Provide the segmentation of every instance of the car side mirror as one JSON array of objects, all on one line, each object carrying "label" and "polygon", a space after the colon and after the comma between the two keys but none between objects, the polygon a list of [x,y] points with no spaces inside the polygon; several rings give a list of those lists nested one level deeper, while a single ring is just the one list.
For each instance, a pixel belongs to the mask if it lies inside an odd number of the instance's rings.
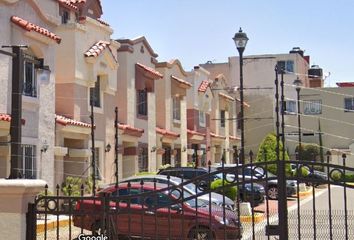
[{"label": "car side mirror", "polygon": [[171,205],[170,209],[176,211],[178,212],[176,213],[178,213],[182,212],[182,208],[180,204],[173,204],[175,205]]}]

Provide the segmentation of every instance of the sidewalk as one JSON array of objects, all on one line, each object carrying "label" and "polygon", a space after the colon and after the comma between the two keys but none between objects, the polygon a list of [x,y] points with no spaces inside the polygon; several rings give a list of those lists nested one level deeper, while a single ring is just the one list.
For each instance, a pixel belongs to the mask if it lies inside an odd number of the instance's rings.
[{"label": "sidewalk", "polygon": [[44,214],[39,214],[37,218],[37,233],[41,233],[45,231],[45,227],[47,231],[57,228],[57,225],[60,229],[60,227],[64,227],[69,225],[69,216],[65,216],[61,215],[57,218],[57,216],[55,215],[47,215],[47,221],[45,225],[45,218]]}]

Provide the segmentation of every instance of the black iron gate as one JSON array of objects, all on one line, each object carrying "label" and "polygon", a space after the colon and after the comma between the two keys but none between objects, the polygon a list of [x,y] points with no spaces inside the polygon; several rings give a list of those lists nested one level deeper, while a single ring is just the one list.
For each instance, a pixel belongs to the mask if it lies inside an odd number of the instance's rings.
[{"label": "black iron gate", "polygon": [[[116,182],[91,196],[84,196],[84,185],[78,195],[72,195],[70,189],[68,196],[61,196],[59,185],[55,190],[55,194],[50,196],[46,187],[45,194],[29,205],[27,216],[27,240],[48,239],[129,239],[133,238],[152,239],[303,239],[354,239],[353,219],[354,203],[348,200],[354,197],[354,183],[354,177],[347,173],[353,173],[354,169],[346,165],[346,155],[342,154],[342,165],[332,164],[328,154],[326,161],[318,162],[297,160],[293,161],[285,161],[285,148],[280,148],[280,143],[285,144],[284,121],[284,110],[278,107],[284,108],[284,88],[283,71],[276,70],[275,90],[276,134],[276,159],[271,161],[253,162],[253,153],[249,153],[250,163],[242,165],[225,165],[223,161],[220,166],[209,166],[204,174],[185,181],[187,168],[174,171],[174,174],[183,177],[178,183],[171,175],[161,180],[159,176],[149,180],[143,179],[137,182],[133,180],[118,184],[116,175]],[[116,143],[116,173],[118,164],[118,147]],[[281,90],[279,95],[278,78],[279,73]],[[271,171],[278,174],[272,176]],[[322,170],[319,175],[318,169]]]},{"label": "black iron gate", "polygon": [[[353,239],[354,235],[353,224],[353,203],[348,201],[354,192],[353,187],[349,182],[347,173],[354,170],[345,166],[347,156],[343,155],[343,166],[330,164],[327,157],[327,163],[290,161],[285,164],[293,164],[298,170],[295,175],[285,177],[286,194],[282,196],[279,191],[279,176],[271,175],[267,170],[271,166],[280,162],[275,161],[248,164],[240,166],[225,167],[223,163],[216,169],[209,167],[209,173],[181,183],[177,185],[167,176],[167,183],[162,184],[158,180],[123,183],[109,186],[94,196],[85,196],[82,188],[80,196],[60,196],[58,187],[55,196],[44,195],[36,199],[35,203],[29,205],[29,210],[27,214],[27,239],[80,239],[79,236],[103,236],[107,239],[123,239],[133,237],[153,239],[242,239],[264,239],[277,239],[284,231],[288,234],[284,239]],[[227,201],[227,196],[215,201],[212,191],[217,191],[224,196],[229,194],[231,186],[239,186],[234,206]],[[263,186],[265,191],[268,195],[263,202],[258,199],[255,192],[250,193],[246,200],[241,189],[253,189],[259,184]],[[311,178],[309,174],[320,167],[325,169],[326,177],[322,179]],[[284,230],[281,223],[281,211],[286,212],[288,229]],[[223,178],[218,187],[209,188],[214,178]],[[286,208],[279,208],[279,201],[286,201]],[[251,169],[253,178],[246,177]],[[196,189],[188,190],[191,186]]]}]

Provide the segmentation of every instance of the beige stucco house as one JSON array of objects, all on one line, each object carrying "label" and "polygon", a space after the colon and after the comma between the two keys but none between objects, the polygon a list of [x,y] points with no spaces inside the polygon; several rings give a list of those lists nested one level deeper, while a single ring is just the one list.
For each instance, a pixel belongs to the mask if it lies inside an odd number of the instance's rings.
[{"label": "beige stucco house", "polygon": [[[59,6],[57,1],[37,0],[0,0],[0,46],[7,45],[25,45],[29,48],[23,48],[23,55],[25,58],[23,65],[24,70],[22,100],[22,117],[23,121],[22,130],[22,161],[19,163],[20,171],[24,178],[40,178],[45,180],[51,188],[54,184],[54,156],[55,110],[55,77],[56,73],[55,58],[55,54],[56,46],[60,45],[61,41],[61,37],[55,32],[56,27],[60,24]],[[0,54],[0,83],[1,87],[0,96],[0,142],[2,142],[0,149],[0,177],[8,177],[9,175],[11,154],[9,140],[10,141],[11,98],[12,78],[12,61],[11,57]],[[51,72],[43,75],[39,65],[30,59],[38,60],[43,59],[43,65],[48,66]],[[11,52],[11,48],[3,49]]]},{"label": "beige stucco house", "polygon": [[173,166],[187,166],[187,92],[193,85],[186,80],[187,75],[179,60],[173,60],[169,62],[160,62],[156,64],[156,69],[163,74],[163,79],[156,82],[156,106],[158,106],[156,110],[157,138],[156,147],[163,150],[162,154],[157,154],[157,164],[162,165],[169,164]]},{"label": "beige stucco house", "polygon": [[215,77],[213,81],[211,82],[210,87],[213,93],[212,106],[210,117],[210,149],[210,159],[212,163],[221,162],[223,155],[226,163],[234,163],[237,161],[236,156],[240,138],[236,137],[237,133],[236,124],[237,117],[236,100],[237,98],[233,97],[234,93],[230,91],[227,85],[227,80],[223,74],[219,74],[219,75]]},{"label": "beige stucco house", "polygon": [[117,52],[120,44],[110,39],[113,31],[108,24],[101,20],[102,8],[99,0],[88,0],[83,2],[69,5],[64,3],[60,5],[61,23],[55,31],[62,37],[62,44],[57,47],[56,62],[56,71],[55,100],[56,121],[55,138],[55,181],[60,184],[67,176],[80,177],[90,176],[93,172],[91,165],[92,161],[91,120],[91,101],[92,99],[95,127],[95,134],[94,151],[96,167],[95,172],[95,177],[103,182],[111,182],[115,180],[114,170],[114,151],[108,151],[110,146],[114,146],[114,128],[115,108],[117,104],[117,71],[118,67]]},{"label": "beige stucco house", "polygon": [[127,177],[133,175],[138,172],[148,171],[153,172],[159,168],[158,155],[163,153],[162,149],[157,146],[156,117],[156,81],[161,81],[163,75],[155,69],[157,55],[153,50],[145,37],[140,37],[135,39],[120,39],[116,41],[122,45],[118,50],[118,60],[120,64],[118,71],[118,92],[116,100],[119,108],[119,122],[123,125],[135,130],[135,137],[128,133],[120,136],[119,143],[121,146],[122,167],[121,165],[122,177]]}]

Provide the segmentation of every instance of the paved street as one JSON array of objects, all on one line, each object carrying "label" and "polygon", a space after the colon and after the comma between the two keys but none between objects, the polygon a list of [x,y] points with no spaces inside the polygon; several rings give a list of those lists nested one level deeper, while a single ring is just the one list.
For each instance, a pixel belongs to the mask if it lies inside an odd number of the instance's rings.
[{"label": "paved street", "polygon": [[[345,224],[344,217],[345,213],[344,208],[344,194],[343,187],[333,186],[331,188],[331,199],[332,203],[331,207],[332,221],[332,228],[330,226],[330,216],[328,195],[328,190],[324,185],[320,188],[315,188],[315,202],[313,201],[312,194],[301,198],[300,207],[300,238],[298,232],[298,210],[296,198],[288,198],[289,228],[289,239],[322,239],[325,240],[330,239],[330,229],[332,229],[332,234],[333,239],[345,239]],[[349,239],[354,239],[354,231],[353,227],[354,221],[354,200],[354,189],[347,189],[347,197],[348,231],[347,231]],[[259,223],[255,224],[255,239],[268,239],[265,235],[265,227],[267,224],[267,218],[265,220]],[[276,214],[277,210],[277,201],[269,201],[269,210],[270,214],[269,221],[270,224],[277,224],[278,219]],[[252,223],[245,223],[244,226],[245,230],[243,239],[252,239]],[[266,209],[264,204],[256,208],[256,210]],[[275,237],[270,237],[270,239],[278,239]],[[313,210],[315,206],[315,212]],[[316,227],[314,228],[314,222]]]}]

